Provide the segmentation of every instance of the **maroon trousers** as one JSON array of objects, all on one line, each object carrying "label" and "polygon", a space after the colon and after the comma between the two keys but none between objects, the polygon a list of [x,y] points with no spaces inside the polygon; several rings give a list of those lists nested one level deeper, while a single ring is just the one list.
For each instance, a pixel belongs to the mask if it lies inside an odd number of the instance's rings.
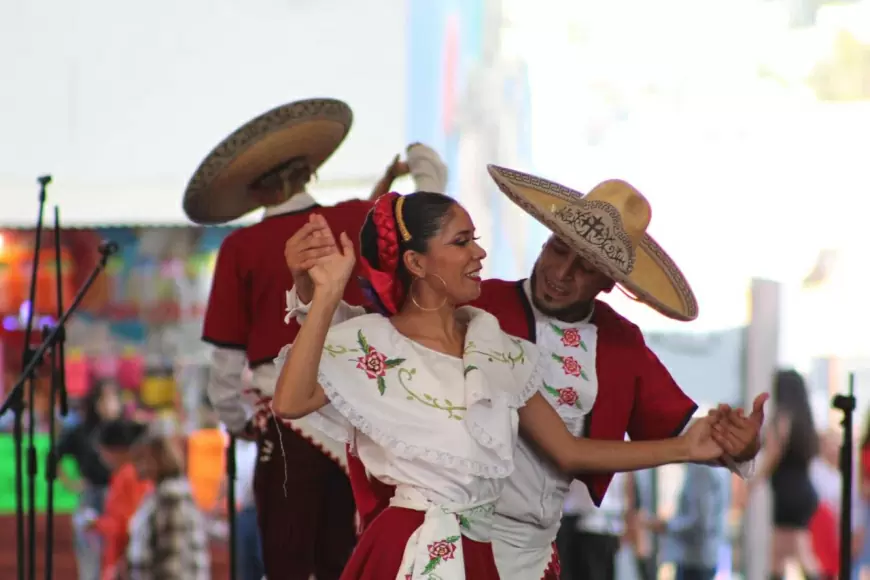
[{"label": "maroon trousers", "polygon": [[321,452],[308,440],[272,419],[259,441],[259,457],[255,473],[254,486],[266,577],[270,579],[293,580],[308,580],[312,574],[319,580],[338,580],[356,544],[355,509],[350,482],[341,467]]}]

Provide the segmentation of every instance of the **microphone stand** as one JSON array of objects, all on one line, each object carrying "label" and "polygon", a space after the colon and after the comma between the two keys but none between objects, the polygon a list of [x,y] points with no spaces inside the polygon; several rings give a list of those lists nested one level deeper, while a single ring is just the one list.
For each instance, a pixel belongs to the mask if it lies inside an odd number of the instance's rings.
[{"label": "microphone stand", "polygon": [[[35,494],[36,455],[33,440],[35,418],[33,402],[34,395],[33,374],[40,361],[36,358],[30,344],[33,327],[36,294],[37,274],[41,247],[44,209],[46,198],[46,188],[52,179],[49,174],[38,178],[39,185],[38,210],[30,284],[27,320],[22,357],[22,367],[30,369],[28,373],[24,375],[0,409],[0,417],[10,410],[13,414],[13,431],[15,462],[16,530],[17,580],[25,580],[25,570],[29,568],[29,578],[35,578]],[[30,438],[28,450],[29,498],[29,533],[25,544],[24,487],[23,450],[24,446],[22,420],[25,409],[24,390],[25,382],[29,388],[29,430]]]},{"label": "microphone stand", "polygon": [[840,456],[840,468],[842,479],[842,490],[840,516],[839,578],[850,579],[852,575],[852,556],[851,552],[852,542],[852,498],[853,476],[853,413],[856,407],[856,400],[854,396],[855,373],[849,373],[848,395],[837,395],[833,398],[832,407],[840,410],[843,414],[843,440]]},{"label": "microphone stand", "polygon": [[[117,251],[118,245],[113,242],[104,242],[100,247],[101,258],[74,298],[68,309],[60,317],[55,326],[41,344],[32,354],[29,361],[21,373],[8,398],[0,410],[0,416],[20,400],[25,384],[29,381],[46,352],[53,348],[63,332],[64,326],[68,320],[76,310],[98,276],[105,268],[109,257]],[[30,569],[30,577],[35,579],[35,549],[28,556],[33,565]],[[18,570],[19,578],[23,578],[23,560],[18,560],[19,566]],[[35,526],[30,531],[31,539],[35,541]],[[30,409],[31,421],[33,416],[33,406],[31,401]],[[23,545],[19,545],[19,554],[23,551]],[[33,465],[35,472],[35,450],[33,454],[34,458]],[[33,449],[32,439],[30,448]],[[30,503],[33,504],[33,496]]]},{"label": "microphone stand", "polygon": [[237,573],[237,553],[236,549],[237,525],[236,502],[235,492],[236,472],[236,438],[230,434],[229,443],[226,450],[227,486],[227,498],[229,537],[229,563],[230,571],[229,576],[230,580],[235,580]]},{"label": "microphone stand", "polygon": [[[58,322],[59,333],[54,345],[50,350],[51,374],[49,429],[49,442],[46,460],[45,478],[47,483],[47,497],[45,555],[45,579],[51,580],[53,576],[54,503],[54,486],[57,476],[57,455],[55,431],[55,404],[59,403],[61,417],[66,417],[68,413],[68,400],[65,382],[65,328]],[[54,206],[54,237],[57,308],[58,320],[63,316],[63,291],[59,208]],[[43,330],[43,337],[49,336],[51,329],[47,326]]]}]

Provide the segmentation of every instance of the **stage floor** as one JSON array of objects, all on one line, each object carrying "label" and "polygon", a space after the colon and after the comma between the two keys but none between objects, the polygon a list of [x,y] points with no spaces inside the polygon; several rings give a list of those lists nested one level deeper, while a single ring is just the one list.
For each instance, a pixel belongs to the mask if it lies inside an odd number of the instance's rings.
[{"label": "stage floor", "polygon": [[[54,580],[77,580],[77,572],[73,546],[72,524],[70,515],[57,515],[54,522],[54,541],[53,574]],[[0,578],[14,580],[17,576],[16,533],[15,514],[0,516]],[[226,544],[212,543],[212,578],[217,579],[228,578],[228,562],[229,556]],[[37,578],[44,578],[45,570],[45,517],[41,513],[37,518],[36,534],[37,548]]]}]

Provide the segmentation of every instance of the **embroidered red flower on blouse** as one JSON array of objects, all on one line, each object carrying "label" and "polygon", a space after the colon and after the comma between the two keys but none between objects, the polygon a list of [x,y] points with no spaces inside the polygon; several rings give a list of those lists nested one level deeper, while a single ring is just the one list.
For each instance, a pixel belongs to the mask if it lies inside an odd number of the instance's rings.
[{"label": "embroidered red flower on blouse", "polygon": [[379,352],[373,347],[369,345],[367,353],[357,359],[357,368],[364,371],[369,379],[376,379],[379,377],[384,377],[388,368],[386,356]]},{"label": "embroidered red flower on blouse", "polygon": [[456,548],[455,543],[444,540],[440,540],[428,545],[429,557],[431,559],[450,560],[454,558]]}]

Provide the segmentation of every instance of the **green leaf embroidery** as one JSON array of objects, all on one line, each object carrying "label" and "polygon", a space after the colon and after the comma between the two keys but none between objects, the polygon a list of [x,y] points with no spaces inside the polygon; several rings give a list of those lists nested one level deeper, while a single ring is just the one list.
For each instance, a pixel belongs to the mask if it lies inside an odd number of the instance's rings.
[{"label": "green leaf embroidery", "polygon": [[555,353],[552,353],[552,357],[556,362],[563,363],[564,361],[563,357]]},{"label": "green leaf embroidery", "polygon": [[467,376],[471,371],[476,370],[479,368],[474,365],[469,365],[465,367],[464,372],[464,377],[468,377]]},{"label": "green leaf embroidery", "polygon": [[581,377],[586,380],[589,381],[589,379],[585,372],[581,368],[580,373]]},{"label": "green leaf embroidery", "polygon": [[524,347],[520,341],[512,338],[511,341],[518,350],[516,353],[495,351],[496,350],[482,351],[477,349],[473,341],[468,342],[463,352],[463,356],[471,354],[481,355],[487,358],[487,362],[496,362],[508,364],[513,368],[518,364],[525,364],[526,361]]},{"label": "green leaf embroidery", "polygon": [[461,539],[461,536],[452,536],[444,539],[444,542],[448,543],[453,544],[457,542]]},{"label": "green leaf embroidery", "polygon": [[545,390],[551,395],[557,398],[559,397],[559,391],[545,383],[543,383]]},{"label": "green leaf embroidery", "polygon": [[470,529],[470,523],[467,517],[463,515],[459,514],[458,519],[459,523],[462,528],[467,530]]},{"label": "green leaf embroidery", "polygon": [[396,358],[392,359],[387,359],[385,362],[387,369],[391,369],[404,363],[406,359],[402,358]]},{"label": "green leaf embroidery", "polygon": [[406,393],[406,399],[416,401],[426,406],[437,410],[446,412],[449,418],[460,420],[464,417],[457,412],[466,411],[466,407],[453,404],[452,401],[445,400],[442,404],[438,398],[426,393],[419,393],[413,390],[408,384],[416,373],[416,369],[409,369],[402,367],[398,369],[397,379],[400,385]]},{"label": "green leaf embroidery", "polygon": [[379,393],[383,396],[385,392],[386,387],[384,377],[378,377],[377,380],[377,384]]},{"label": "green leaf embroidery", "polygon": [[437,558],[432,558],[427,564],[424,568],[423,574],[428,574],[432,573],[437,566],[441,563],[441,557]]},{"label": "green leaf embroidery", "polygon": [[368,343],[361,329],[359,329],[357,335],[357,341],[363,353],[367,353],[369,349]]},{"label": "green leaf embroidery", "polygon": [[564,336],[564,332],[561,328],[556,325],[552,323],[549,323],[549,325],[554,332],[558,335],[560,336]]},{"label": "green leaf embroidery", "polygon": [[581,340],[580,343],[581,348],[586,352],[588,352],[588,350],[587,346],[586,346],[584,341]]}]

